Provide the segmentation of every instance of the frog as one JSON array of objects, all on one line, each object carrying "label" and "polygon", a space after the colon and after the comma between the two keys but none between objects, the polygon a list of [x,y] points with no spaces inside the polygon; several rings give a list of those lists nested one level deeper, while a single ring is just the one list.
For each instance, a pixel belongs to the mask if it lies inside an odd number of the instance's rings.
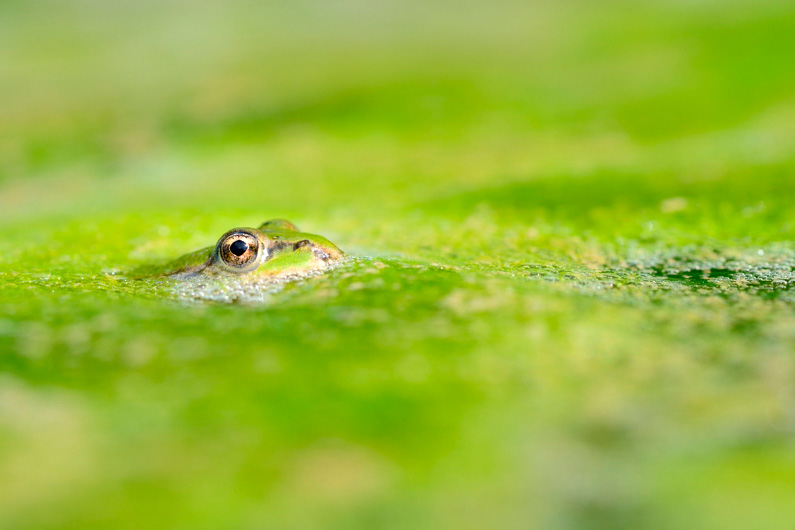
[{"label": "frog", "polygon": [[227,281],[237,284],[272,284],[311,276],[329,270],[346,258],[346,254],[326,238],[318,235],[302,232],[291,222],[285,219],[270,219],[257,228],[243,227],[234,228],[224,233],[213,247],[207,247],[185,255],[170,263],[163,276],[174,279],[208,280],[216,283]]}]

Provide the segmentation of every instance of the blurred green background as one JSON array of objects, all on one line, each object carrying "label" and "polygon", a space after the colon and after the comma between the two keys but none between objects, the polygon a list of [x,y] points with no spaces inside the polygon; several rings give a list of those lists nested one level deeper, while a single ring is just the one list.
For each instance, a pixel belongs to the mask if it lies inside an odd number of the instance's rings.
[{"label": "blurred green background", "polygon": [[[795,523],[795,264],[795,5],[784,0],[464,1],[310,0],[278,3],[246,1],[2,0],[0,12],[0,528],[337,529],[791,529]],[[126,280],[130,272],[213,243],[228,228],[286,216],[307,231],[324,234],[358,260],[334,272],[287,289],[263,306],[188,303],[174,298],[166,284]]]}]

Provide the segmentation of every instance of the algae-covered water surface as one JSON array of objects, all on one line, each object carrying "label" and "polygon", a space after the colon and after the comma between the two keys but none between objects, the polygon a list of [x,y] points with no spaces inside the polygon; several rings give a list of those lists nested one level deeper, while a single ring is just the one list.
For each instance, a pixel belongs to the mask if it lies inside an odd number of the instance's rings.
[{"label": "algae-covered water surface", "polygon": [[[351,529],[790,529],[795,522],[795,156],[795,7],[781,1],[443,2],[131,2],[41,1],[0,5],[0,529],[108,528],[229,529],[296,528]],[[256,226],[283,217],[339,246],[349,256],[334,268],[241,295],[221,282],[210,290],[161,274],[172,260],[214,243],[233,226]]]}]

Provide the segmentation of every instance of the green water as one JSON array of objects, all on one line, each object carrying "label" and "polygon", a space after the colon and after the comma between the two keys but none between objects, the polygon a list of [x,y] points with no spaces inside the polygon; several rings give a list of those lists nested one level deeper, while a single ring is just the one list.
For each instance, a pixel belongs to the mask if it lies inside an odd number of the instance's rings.
[{"label": "green water", "polygon": [[[484,529],[791,529],[795,518],[795,166],[795,8],[782,1],[462,2],[292,2],[288,4],[70,1],[4,2],[0,7],[0,509],[0,529]],[[184,300],[169,281],[133,278],[139,272],[210,244],[232,226],[255,226],[272,217],[288,217],[304,230],[326,236],[355,258],[338,269],[270,294],[257,304],[216,304]]]}]

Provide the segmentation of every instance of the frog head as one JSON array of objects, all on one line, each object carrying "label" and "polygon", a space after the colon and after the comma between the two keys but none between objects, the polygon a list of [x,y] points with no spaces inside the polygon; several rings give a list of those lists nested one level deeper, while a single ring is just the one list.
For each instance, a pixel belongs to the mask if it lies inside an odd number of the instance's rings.
[{"label": "frog head", "polygon": [[188,278],[200,276],[219,278],[227,277],[239,279],[247,278],[263,280],[297,278],[328,269],[344,258],[344,253],[336,246],[322,236],[302,232],[291,222],[281,219],[266,221],[257,228],[235,228],[224,233],[213,247],[208,247],[183,256],[171,264],[165,276],[177,278]]}]

